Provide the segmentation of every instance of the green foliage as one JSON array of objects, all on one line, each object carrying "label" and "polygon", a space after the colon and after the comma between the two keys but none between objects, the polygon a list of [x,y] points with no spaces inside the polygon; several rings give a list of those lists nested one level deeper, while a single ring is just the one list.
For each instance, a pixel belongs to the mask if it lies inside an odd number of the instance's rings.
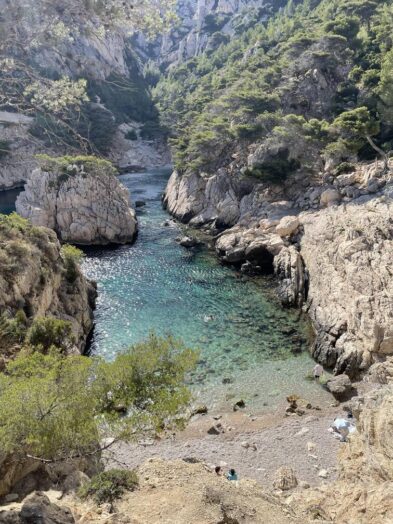
[{"label": "green foliage", "polygon": [[4,357],[8,354],[12,354],[16,349],[21,347],[25,338],[27,331],[27,319],[23,310],[18,310],[15,316],[13,317],[4,312],[0,317],[0,352]]},{"label": "green foliage", "polygon": [[61,247],[61,254],[64,262],[66,273],[66,277],[70,283],[74,283],[79,273],[79,265],[82,260],[84,256],[84,252],[74,246],[66,244]]},{"label": "green foliage", "polygon": [[[365,133],[349,133],[348,127],[331,125],[341,115],[364,107],[370,114],[368,133],[377,145],[391,138],[393,98],[393,60],[392,56],[393,0],[354,0],[348,3],[340,0],[300,0],[295,2],[273,3],[267,24],[260,22],[261,12],[257,13],[248,31],[238,15],[240,30],[236,36],[214,48],[209,48],[205,53],[169,70],[159,81],[153,92],[162,116],[162,123],[170,129],[175,162],[180,172],[195,170],[213,173],[232,162],[232,154],[240,149],[246,153],[247,147],[258,141],[267,141],[276,146],[284,131],[286,141],[295,140],[298,132],[310,160],[307,166],[306,155],[299,160],[304,167],[319,171],[321,153],[343,159],[354,153],[364,155]],[[287,116],[294,113],[303,118],[303,123],[288,124]],[[271,167],[276,174],[289,172],[285,162]],[[208,20],[212,33],[219,31],[220,27],[214,25],[215,17],[211,16]],[[326,88],[316,89],[320,77]],[[254,175],[265,177],[264,173],[257,168]]]},{"label": "green foliage", "polygon": [[87,358],[74,356],[62,358],[55,352],[45,355],[39,352],[26,356],[20,356],[7,365],[7,374],[0,374],[0,445],[3,452],[17,454],[23,459],[29,454],[47,459],[66,459],[81,453],[94,450],[97,446],[99,435],[96,421],[93,416],[97,400],[92,394],[89,382],[91,378],[92,364]]},{"label": "green foliage", "polygon": [[78,494],[83,499],[88,497],[92,497],[98,505],[107,502],[111,503],[120,498],[127,491],[134,491],[138,485],[138,478],[135,471],[112,469],[96,475],[87,483],[81,487]]},{"label": "green foliage", "polygon": [[0,230],[4,230],[9,232],[15,229],[20,232],[25,232],[29,228],[31,228],[31,224],[28,220],[23,218],[15,212],[8,215],[4,215],[0,214]]},{"label": "green foliage", "polygon": [[266,182],[277,184],[281,183],[287,179],[290,174],[297,170],[300,166],[299,162],[295,159],[289,159],[284,156],[280,158],[274,158],[267,161],[262,165],[256,166],[245,171],[245,175],[254,177]]},{"label": "green foliage", "polygon": [[379,130],[379,125],[377,121],[371,117],[369,110],[365,106],[344,112],[334,120],[333,127],[346,134],[352,136],[356,139],[361,139],[368,135],[371,136],[378,134]]},{"label": "green foliage", "polygon": [[221,29],[227,22],[229,18],[228,14],[222,13],[210,13],[206,15],[203,24],[203,28],[205,32],[213,34]]},{"label": "green foliage", "polygon": [[[186,374],[195,366],[196,355],[181,343],[171,338],[160,338],[151,334],[146,341],[140,343],[119,355],[113,362],[73,355],[65,357],[53,347],[45,354],[39,351],[21,354],[7,366],[5,373],[0,373],[0,448],[7,453],[16,453],[22,460],[31,455],[47,460],[64,460],[97,452],[103,438],[124,439],[136,439],[141,435],[154,434],[166,427],[172,427],[184,424],[184,411],[190,399],[190,393],[184,382]],[[53,323],[54,331],[40,321],[33,332],[28,335],[30,341],[48,347],[53,341],[58,342],[63,325]]]},{"label": "green foliage", "polygon": [[35,155],[42,169],[42,170],[48,172],[60,175],[71,176],[77,173],[93,174],[97,176],[106,176],[118,173],[110,161],[93,156],[74,156],[52,157],[45,154]]},{"label": "green foliage", "polygon": [[340,174],[350,173],[356,170],[356,165],[350,162],[341,162],[334,171],[334,175],[337,176],[342,175]]},{"label": "green foliage", "polygon": [[71,344],[75,341],[72,332],[72,322],[66,321],[52,317],[36,317],[31,326],[27,332],[25,343],[35,351],[38,351],[45,354],[52,348],[57,348],[64,352],[70,349]]}]

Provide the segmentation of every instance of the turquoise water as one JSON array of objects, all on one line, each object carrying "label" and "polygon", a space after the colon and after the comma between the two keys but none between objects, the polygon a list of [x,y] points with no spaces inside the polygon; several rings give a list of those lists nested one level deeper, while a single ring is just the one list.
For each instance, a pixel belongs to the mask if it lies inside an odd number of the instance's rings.
[{"label": "turquoise water", "polygon": [[[96,324],[91,351],[110,359],[119,351],[143,339],[152,330],[161,335],[170,334],[183,339],[186,344],[200,351],[200,360],[196,371],[191,378],[193,384],[200,389],[201,395],[217,396],[216,388],[221,388],[223,378],[231,378],[238,385],[242,381],[242,394],[251,396],[256,387],[265,389],[268,396],[283,383],[297,387],[300,369],[303,376],[311,365],[307,350],[306,326],[298,321],[296,312],[284,311],[273,296],[273,282],[267,278],[248,278],[228,267],[220,265],[215,256],[205,248],[188,250],[178,245],[175,239],[183,234],[179,226],[170,220],[170,226],[164,226],[169,218],[161,205],[161,197],[170,172],[160,171],[123,175],[119,179],[130,191],[132,201],[143,200],[147,206],[137,209],[140,233],[134,245],[114,248],[89,249],[83,265],[84,274],[97,281],[99,294],[95,320]],[[302,356],[293,356],[293,350],[303,349]],[[220,393],[227,394],[228,387]]]},{"label": "turquoise water", "polygon": [[[130,189],[132,201],[143,200],[147,205],[137,209],[140,235],[132,246],[96,248],[87,249],[82,269],[88,277],[97,281],[99,294],[95,316],[95,327],[91,348],[92,353],[111,359],[121,350],[144,338],[151,330],[161,335],[170,334],[183,339],[186,344],[200,351],[200,359],[196,370],[190,378],[196,401],[207,402],[212,410],[231,409],[234,397],[242,397],[256,410],[263,410],[284,402],[286,395],[295,393],[308,398],[319,398],[323,391],[305,378],[314,365],[308,353],[307,325],[299,320],[297,312],[282,309],[275,297],[273,279],[266,277],[250,278],[220,264],[214,254],[205,248],[186,249],[178,245],[176,238],[184,234],[181,227],[171,220],[161,205],[161,196],[170,173],[166,170],[124,175],[119,180]],[[0,212],[9,213],[15,209],[14,203],[19,190],[0,193]],[[292,353],[301,350],[300,354]]]}]

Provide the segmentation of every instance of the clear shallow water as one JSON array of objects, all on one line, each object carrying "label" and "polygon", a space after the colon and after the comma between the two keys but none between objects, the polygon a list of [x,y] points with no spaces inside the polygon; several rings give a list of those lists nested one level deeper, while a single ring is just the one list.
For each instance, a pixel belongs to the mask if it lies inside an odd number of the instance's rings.
[{"label": "clear shallow water", "polygon": [[[231,409],[234,399],[245,398],[248,406],[260,412],[285,402],[286,395],[295,393],[318,402],[330,402],[330,397],[319,387],[305,379],[314,365],[307,351],[307,325],[297,320],[297,312],[283,310],[275,298],[273,281],[268,278],[248,278],[227,267],[220,265],[214,254],[204,248],[188,250],[178,245],[175,239],[183,234],[181,228],[172,221],[170,227],[163,225],[169,218],[161,205],[161,196],[170,172],[162,170],[152,172],[124,175],[119,178],[130,190],[133,201],[144,200],[147,206],[138,209],[139,233],[137,240],[132,246],[87,249],[83,269],[87,276],[97,281],[99,294],[95,318],[95,329],[91,351],[110,360],[121,350],[144,338],[152,330],[161,335],[170,334],[182,338],[189,346],[200,350],[200,361],[191,381],[196,401],[205,402],[214,410]],[[0,191],[0,213],[7,214],[15,210],[15,200],[20,190]],[[299,347],[304,351],[294,356],[292,351]],[[223,377],[231,380],[230,384],[223,384]]]},{"label": "clear shallow water", "polygon": [[[144,338],[152,330],[161,335],[170,334],[182,338],[189,346],[200,350],[200,361],[197,369],[191,378],[196,394],[211,404],[228,403],[232,394],[253,398],[257,390],[259,399],[278,396],[285,386],[285,394],[291,393],[297,388],[308,387],[304,377],[313,365],[307,351],[306,326],[297,320],[297,313],[283,310],[273,296],[271,279],[248,278],[219,263],[214,255],[204,248],[188,250],[178,245],[174,240],[182,234],[180,227],[172,222],[168,228],[164,224],[169,218],[161,205],[161,196],[170,172],[161,171],[123,175],[119,180],[130,189],[132,201],[143,200],[147,206],[137,209],[140,233],[134,245],[115,248],[99,248],[89,249],[83,265],[84,274],[98,282],[98,301],[96,313],[96,327],[92,342],[92,352],[110,359],[119,351]],[[295,357],[292,351],[300,345],[305,352]],[[223,387],[222,378],[232,378],[233,384]]]}]

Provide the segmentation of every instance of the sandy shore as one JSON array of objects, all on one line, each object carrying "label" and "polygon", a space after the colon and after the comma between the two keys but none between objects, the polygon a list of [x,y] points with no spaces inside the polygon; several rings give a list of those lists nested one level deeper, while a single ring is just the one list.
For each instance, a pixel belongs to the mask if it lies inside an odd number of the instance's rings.
[{"label": "sandy shore", "polygon": [[[150,458],[157,457],[171,460],[179,458],[202,461],[212,466],[219,465],[225,470],[231,467],[235,468],[241,477],[254,479],[271,488],[275,471],[282,466],[291,466],[295,471],[299,481],[304,481],[313,486],[330,481],[337,476],[337,455],[340,447],[347,445],[338,441],[328,430],[335,417],[344,414],[341,406],[336,406],[333,398],[329,397],[331,403],[305,410],[305,415],[285,416],[285,402],[269,413],[250,413],[247,408],[237,412],[211,413],[193,416],[186,430],[168,435],[161,439],[140,444],[119,444],[114,447],[108,457],[109,464],[134,468],[141,465]],[[221,425],[221,433],[214,435],[208,434],[208,429],[217,424]],[[322,470],[328,471],[325,479],[319,476]]]}]

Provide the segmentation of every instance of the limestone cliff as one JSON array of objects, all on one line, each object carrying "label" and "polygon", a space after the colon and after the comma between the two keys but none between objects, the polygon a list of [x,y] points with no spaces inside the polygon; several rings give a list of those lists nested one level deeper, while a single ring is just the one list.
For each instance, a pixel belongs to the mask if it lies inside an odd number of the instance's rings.
[{"label": "limestone cliff", "polygon": [[22,216],[30,219],[33,224],[48,227],[54,230],[61,241],[84,245],[95,244],[125,243],[132,242],[136,234],[137,224],[134,211],[130,207],[128,190],[120,183],[113,173],[102,170],[84,171],[84,165],[70,164],[65,172],[57,170],[49,172],[38,169],[34,171],[25,187],[25,191],[19,195],[16,204],[17,212]]},{"label": "limestone cliff", "polygon": [[[77,267],[71,280],[68,275],[65,261],[62,256],[59,243],[54,232],[45,228],[35,227],[19,217],[11,215],[10,217],[0,217],[0,311],[11,318],[19,311],[23,311],[29,323],[38,317],[51,316],[71,322],[75,341],[75,349],[82,353],[85,348],[87,338],[93,326],[93,311],[96,293],[94,285],[83,276]],[[0,360],[6,360],[19,348],[6,342],[1,348]]]},{"label": "limestone cliff", "polygon": [[[17,0],[11,4],[7,0],[0,0],[0,9],[3,14],[0,23],[0,31],[4,36],[5,43],[0,50],[0,56],[4,77],[0,82],[0,190],[23,185],[36,165],[33,155],[43,152],[54,154],[98,153],[114,160],[123,166],[143,168],[168,164],[168,151],[159,131],[158,115],[151,98],[149,85],[143,74],[143,66],[132,45],[129,33],[123,28],[113,31],[107,30],[98,16],[87,17],[85,6],[74,4],[74,10],[63,6],[61,2],[47,2],[27,0]],[[65,81],[86,80],[85,95],[77,105],[69,101],[67,108],[53,110],[43,101],[38,102],[26,91],[40,84],[42,93],[55,90],[48,83],[54,80]],[[120,128],[131,123],[142,129],[133,141],[125,140]],[[14,78],[19,78],[20,84],[13,92]],[[65,92],[62,88],[57,95],[59,99]],[[8,45],[8,40],[17,43]]]},{"label": "limestone cliff", "polygon": [[359,165],[356,171],[335,177],[328,175],[316,182],[309,179],[300,180],[296,177],[282,185],[247,184],[247,179],[240,180],[223,170],[212,176],[192,174],[180,176],[175,172],[169,181],[164,202],[170,212],[179,219],[192,225],[207,227],[217,234],[216,251],[225,262],[236,265],[244,271],[275,272],[279,281],[279,297],[285,306],[304,306],[312,319],[316,333],[313,355],[318,361],[340,373],[345,372],[352,376],[369,367],[374,360],[393,353],[391,320],[393,313],[393,290],[391,284],[393,245],[392,223],[393,214],[391,174],[381,175],[381,164]]},{"label": "limestone cliff", "polygon": [[355,400],[352,407],[356,418],[357,431],[351,437],[340,453],[340,468],[338,480],[314,490],[299,493],[290,498],[291,505],[298,510],[304,511],[311,521],[322,519],[326,522],[353,524],[388,524],[393,521],[392,497],[393,493],[392,447],[391,428],[393,421],[392,403],[393,399],[392,378],[393,369],[391,359],[385,363],[372,366],[366,380],[372,381],[382,379],[383,386],[374,384],[371,392]]},{"label": "limestone cliff", "polygon": [[259,0],[181,0],[176,3],[179,22],[172,30],[167,32],[152,46],[147,46],[143,36],[139,36],[137,40],[138,46],[142,55],[154,56],[162,65],[171,67],[199,55],[205,51],[210,52],[218,47],[221,43],[226,42],[233,36],[242,32],[258,22],[266,21],[275,9],[282,7],[281,3]]}]

